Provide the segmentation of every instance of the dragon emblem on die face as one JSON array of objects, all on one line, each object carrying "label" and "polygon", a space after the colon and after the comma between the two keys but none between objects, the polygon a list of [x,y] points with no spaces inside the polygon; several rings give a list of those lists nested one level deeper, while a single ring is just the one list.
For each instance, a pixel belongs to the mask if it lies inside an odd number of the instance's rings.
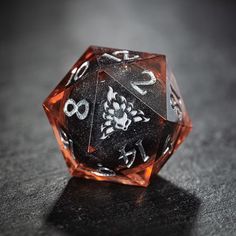
[{"label": "dragon emblem on die face", "polygon": [[128,102],[124,96],[120,96],[117,92],[114,92],[112,87],[108,86],[107,100],[103,103],[103,107],[104,111],[102,115],[103,119],[105,120],[103,124],[101,125],[101,129],[102,135],[100,139],[105,139],[109,137],[112,133],[119,130],[123,131],[127,131],[132,122],[147,122],[151,119],[146,117],[145,118],[144,112],[139,109],[135,109],[133,104],[132,102]]}]

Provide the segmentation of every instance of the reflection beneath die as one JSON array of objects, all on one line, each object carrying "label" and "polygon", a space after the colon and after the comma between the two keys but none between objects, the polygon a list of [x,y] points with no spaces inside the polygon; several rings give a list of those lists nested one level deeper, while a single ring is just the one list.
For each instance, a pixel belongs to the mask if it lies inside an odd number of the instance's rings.
[{"label": "reflection beneath die", "polygon": [[[148,189],[125,186],[107,183],[97,183],[92,181],[74,178],[69,181],[66,187],[49,214],[46,220],[47,225],[69,234],[75,235],[82,234],[111,234],[115,235],[128,234],[132,235],[141,233],[150,234],[155,231],[156,235],[165,233],[165,235],[186,235],[190,234],[192,226],[194,223],[200,203],[200,201],[193,195],[182,189],[177,187],[164,179],[160,177],[155,177]],[[124,219],[129,219],[128,225]]]}]

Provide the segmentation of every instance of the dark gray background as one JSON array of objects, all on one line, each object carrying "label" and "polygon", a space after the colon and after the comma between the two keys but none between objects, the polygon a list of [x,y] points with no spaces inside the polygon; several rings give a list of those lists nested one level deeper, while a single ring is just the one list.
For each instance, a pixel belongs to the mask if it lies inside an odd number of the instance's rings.
[{"label": "dark gray background", "polygon": [[[0,235],[67,235],[71,234],[126,235],[236,235],[236,208],[235,199],[236,177],[235,173],[236,131],[236,77],[236,43],[235,16],[236,4],[229,1],[145,1],[138,0],[120,1],[43,1],[1,1],[0,24],[1,28],[0,45],[1,60],[0,67],[0,125]],[[89,44],[163,53],[167,55],[174,71],[193,122],[193,131],[186,141],[153,181],[147,189],[76,179],[70,177],[47,120],[41,106],[43,100],[61,79]]]}]

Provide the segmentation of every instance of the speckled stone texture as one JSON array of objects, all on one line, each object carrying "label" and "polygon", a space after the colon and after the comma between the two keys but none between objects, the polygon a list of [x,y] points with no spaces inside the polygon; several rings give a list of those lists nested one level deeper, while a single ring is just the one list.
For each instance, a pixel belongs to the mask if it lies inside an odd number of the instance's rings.
[{"label": "speckled stone texture", "polygon": [[[235,16],[236,6],[234,2],[213,1],[143,1],[139,0],[121,1],[16,1],[2,2],[0,18],[1,29],[0,44],[1,65],[0,74],[0,122],[1,126],[0,141],[0,235],[162,235],[236,235],[236,207],[235,200],[236,178],[236,161],[235,156],[236,148],[236,79],[236,45]],[[147,189],[71,178],[51,131],[41,106],[43,100],[68,70],[73,63],[89,44],[163,53],[168,56],[193,122],[193,129],[187,140],[174,155]]]}]

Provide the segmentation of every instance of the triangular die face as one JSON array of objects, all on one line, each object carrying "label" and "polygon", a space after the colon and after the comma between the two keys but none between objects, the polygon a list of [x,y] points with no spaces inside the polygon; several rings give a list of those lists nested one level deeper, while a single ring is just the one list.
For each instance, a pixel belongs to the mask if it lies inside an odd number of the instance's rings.
[{"label": "triangular die face", "polygon": [[73,151],[74,156],[77,161],[82,162],[86,159],[86,154],[88,150],[88,147],[92,125],[94,110],[95,99],[97,80],[97,72],[89,75],[78,83],[71,86],[63,92],[60,93],[54,97],[49,97],[46,103],[45,108],[50,119],[49,120],[57,121],[58,125],[63,129],[63,133],[66,133],[70,138],[70,147]]},{"label": "triangular die face", "polygon": [[184,104],[182,96],[179,89],[174,75],[168,64],[167,65],[167,79],[166,86],[167,84],[166,93],[167,115],[167,120],[173,122],[175,122],[181,124],[185,126],[191,127],[191,121]]},{"label": "triangular die face", "polygon": [[192,128],[193,127],[178,125],[180,126],[179,128],[181,129],[177,140],[175,146],[174,151],[176,151],[178,147],[182,144],[189,134]]},{"label": "triangular die face", "polygon": [[184,126],[180,124],[167,121],[166,120],[165,126],[163,130],[160,144],[159,149],[156,160],[163,157],[163,156],[172,155],[177,149],[184,140],[188,135],[191,129],[190,127]]},{"label": "triangular die face", "polygon": [[[92,167],[90,167],[79,162],[75,169],[74,167],[75,165],[70,166],[70,170],[74,176],[85,177],[88,179],[121,183],[129,185],[133,185],[145,187],[149,184],[152,172],[154,165],[154,161],[149,162],[151,163],[147,163],[139,166],[135,168],[124,171],[115,170],[111,169],[105,165],[100,163],[98,163]],[[73,161],[69,160],[69,163],[74,164]],[[154,160],[154,158],[151,159]]]},{"label": "triangular die face", "polygon": [[69,96],[65,102],[63,109],[65,117],[66,126],[71,136],[73,141],[73,145],[74,153],[75,157],[78,161],[83,163],[86,158],[86,154],[88,149],[92,126],[94,113],[94,106],[96,98],[96,89],[98,77],[97,78],[98,73],[96,72],[91,74],[86,78],[78,84],[74,86]]},{"label": "triangular die face", "polygon": [[158,55],[152,58],[147,58],[147,59],[134,62],[134,64],[144,70],[147,70],[153,72],[158,80],[162,83],[162,84],[165,89],[166,79],[166,57],[163,55]]},{"label": "triangular die face", "polygon": [[88,77],[92,74],[99,70],[99,66],[97,60],[97,59],[91,47],[89,47],[85,52],[76,62],[64,77],[61,82],[60,82],[49,96],[54,96],[59,93],[70,88],[72,86],[79,83]]},{"label": "triangular die face", "polygon": [[[92,151],[92,153],[87,154],[87,160],[95,160],[116,171],[122,171],[128,169],[134,169],[135,167],[149,163],[155,155],[158,148],[163,127],[165,121],[147,106],[129,92],[125,87],[121,85],[105,72],[100,72],[99,77],[96,95],[96,101],[92,128],[89,146]],[[129,152],[128,160],[121,157],[125,152]]]},{"label": "triangular die face", "polygon": [[159,147],[154,165],[153,173],[158,173],[161,169],[162,167],[167,161],[171,156],[178,148],[188,135],[191,130],[191,128],[180,124],[167,121],[166,122],[165,127],[163,130],[161,140]]},{"label": "triangular die face", "polygon": [[72,87],[70,87],[70,88],[62,90],[60,92],[56,89],[46,98],[43,104],[43,106],[48,116],[49,116],[53,119],[55,119],[60,120],[60,121],[63,125],[65,121],[65,117],[63,111],[63,106],[67,97],[68,97],[71,91]]},{"label": "triangular die face", "polygon": [[140,171],[131,174],[127,174],[126,177],[127,177],[134,182],[138,183],[137,184],[137,185],[145,187],[148,186],[154,165],[153,163],[147,167],[144,168],[139,170]]},{"label": "triangular die face", "polygon": [[[174,86],[171,79],[171,75],[169,69],[167,69],[167,79],[166,86],[167,84],[166,91],[166,96],[167,114],[167,120],[177,123],[182,123],[182,109],[180,106],[180,102],[179,102],[181,98],[179,92],[179,91],[176,86]],[[173,104],[176,102],[176,105]]]},{"label": "triangular die face", "polygon": [[116,64],[129,63],[133,61],[138,61],[143,60],[154,57],[157,55],[155,54],[143,52],[134,51],[123,49],[109,48],[103,47],[91,46],[91,47],[96,55],[97,57],[97,59],[101,68],[103,68],[107,66]]},{"label": "triangular die face", "polygon": [[99,167],[92,169],[79,164],[76,168],[70,168],[71,172],[73,176],[83,177],[87,179],[95,180],[100,181],[106,181],[111,182],[120,183],[128,185],[133,185],[138,186],[145,187],[149,184],[150,178],[150,173],[153,166],[154,165],[152,165],[146,169],[143,170],[129,175],[125,175],[117,173],[117,174],[113,172],[113,171],[106,167]]},{"label": "triangular die face", "polygon": [[176,144],[180,131],[180,125],[179,125],[176,123],[165,121],[165,123],[162,130],[159,147],[157,151],[156,157],[156,161],[157,160],[163,157],[163,156],[170,155],[172,154],[175,147],[175,142]]},{"label": "triangular die face", "polygon": [[166,83],[165,79],[166,75],[165,66],[165,60],[156,56],[155,58],[145,60],[124,65],[118,65],[111,67],[105,68],[105,72],[111,76],[119,83],[123,86],[135,97],[145,104],[156,113],[165,119],[167,118],[166,109]]},{"label": "triangular die face", "polygon": [[73,151],[73,146],[71,145],[72,141],[72,140],[68,132],[60,123],[56,117],[51,115],[51,112],[48,111],[46,107],[44,107],[49,121],[52,127],[53,131],[54,134],[60,149],[60,150],[62,153],[66,163],[71,173],[75,170],[77,166],[77,162],[75,159]]}]

